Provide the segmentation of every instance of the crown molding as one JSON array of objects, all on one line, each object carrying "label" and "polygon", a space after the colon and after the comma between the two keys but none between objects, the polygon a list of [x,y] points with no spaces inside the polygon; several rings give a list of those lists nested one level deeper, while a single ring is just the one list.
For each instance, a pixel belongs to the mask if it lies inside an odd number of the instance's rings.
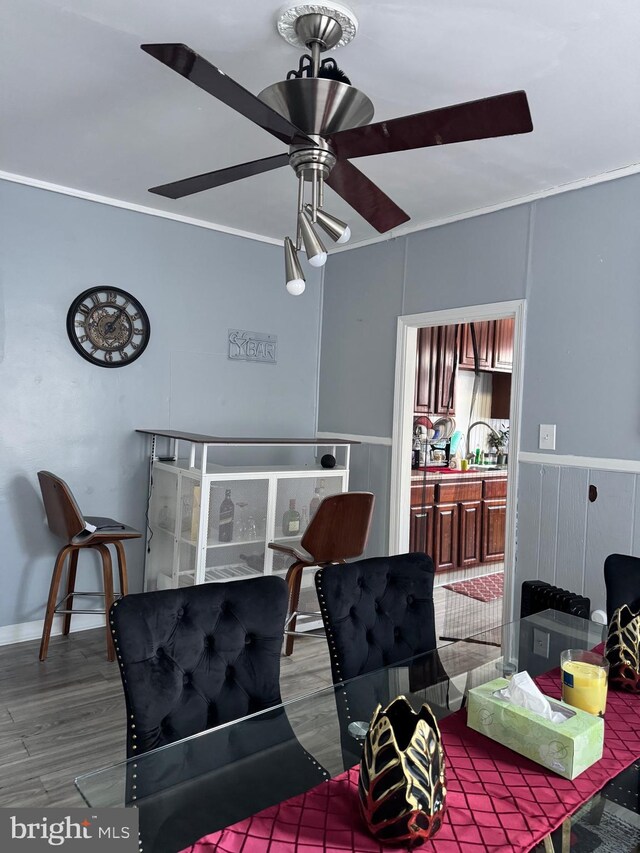
[{"label": "crown molding", "polygon": [[634,163],[622,168],[591,176],[572,182],[545,189],[535,193],[479,208],[447,217],[403,225],[384,234],[372,237],[355,243],[332,247],[330,254],[336,254],[353,250],[378,243],[449,224],[521,205],[527,204],[560,194],[627,177],[640,173],[640,163]]},{"label": "crown molding", "polygon": [[[328,248],[329,255],[350,251],[460,221],[541,200],[546,198],[634,175],[640,173],[640,163],[635,163],[624,167],[539,191],[535,193],[438,219],[412,223],[379,235],[350,244]],[[282,247],[285,241],[255,233],[241,230],[203,220],[121,200],[0,170],[0,179],[107,205],[175,221],[227,234]]]},{"label": "crown molding", "polygon": [[0,170],[0,180],[16,183],[93,202],[175,221],[202,228],[278,246],[283,246],[283,240],[272,238],[199,219],[117,199],[20,175],[6,172]]}]

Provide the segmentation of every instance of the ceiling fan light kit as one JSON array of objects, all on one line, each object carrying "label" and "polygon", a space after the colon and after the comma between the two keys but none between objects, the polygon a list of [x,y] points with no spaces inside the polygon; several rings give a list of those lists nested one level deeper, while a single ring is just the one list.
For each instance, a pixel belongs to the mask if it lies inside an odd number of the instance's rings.
[{"label": "ceiling fan light kit", "polygon": [[286,289],[289,294],[295,296],[301,295],[305,289],[305,278],[294,247],[293,243],[289,237],[285,237],[284,243],[285,261],[285,271]]},{"label": "ceiling fan light kit", "polygon": [[[318,268],[326,262],[327,252],[314,227],[319,226],[335,243],[344,244],[352,234],[348,225],[323,209],[326,184],[380,233],[385,233],[408,221],[411,217],[350,162],[352,158],[528,132],[533,129],[525,92],[517,91],[371,124],[375,109],[369,98],[353,86],[332,58],[321,60],[321,53],[348,44],[357,34],[358,23],[354,13],[342,4],[327,2],[320,4],[298,4],[283,8],[277,16],[277,30],[288,43],[311,52],[301,58],[298,69],[288,72],[287,79],[268,86],[257,97],[184,44],[144,44],[140,48],[288,145],[288,152],[151,188],[150,192],[176,199],[290,164],[298,179],[296,239],[284,239],[286,288],[291,295],[301,295],[306,284],[297,253],[304,247],[309,264]],[[308,188],[311,200],[304,199]]]}]

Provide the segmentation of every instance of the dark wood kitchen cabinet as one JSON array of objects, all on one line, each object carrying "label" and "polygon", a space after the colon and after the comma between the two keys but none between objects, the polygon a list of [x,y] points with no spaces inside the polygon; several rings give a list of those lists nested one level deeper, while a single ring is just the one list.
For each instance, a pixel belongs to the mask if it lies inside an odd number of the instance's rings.
[{"label": "dark wood kitchen cabinet", "polygon": [[439,415],[455,414],[453,406],[455,383],[455,366],[457,362],[458,334],[458,326],[451,325],[439,327],[426,327],[418,330],[415,403],[414,412]]},{"label": "dark wood kitchen cabinet", "polygon": [[482,505],[481,501],[464,501],[459,504],[459,543],[458,566],[465,567],[477,565],[481,559],[481,523]]},{"label": "dark wood kitchen cabinet", "polygon": [[413,482],[411,492],[410,523],[410,551],[424,551],[432,556],[436,571],[444,571],[470,567],[483,563],[497,562],[504,559],[507,482],[506,478],[487,478],[466,476],[445,475],[442,481]]},{"label": "dark wood kitchen cabinet", "polygon": [[432,557],[436,571],[444,571],[456,568],[458,564],[458,539],[459,517],[458,504],[436,504],[433,508],[434,530]]},{"label": "dark wood kitchen cabinet", "polygon": [[481,562],[500,561],[504,559],[505,543],[507,482],[503,478],[483,481],[481,556]]},{"label": "dark wood kitchen cabinet", "polygon": [[435,366],[437,362],[437,327],[427,327],[418,329],[416,369],[416,386],[414,411],[426,414],[435,412]]},{"label": "dark wood kitchen cabinet", "polygon": [[[478,365],[480,370],[488,371],[492,369],[492,363],[495,328],[495,321],[475,322],[474,325],[478,355]],[[459,367],[464,368],[475,369],[473,345],[471,331],[471,324],[465,324],[462,328]]]},{"label": "dark wood kitchen cabinet", "polygon": [[483,501],[483,523],[482,538],[481,561],[486,562],[504,560],[506,513],[506,500],[501,499]]},{"label": "dark wood kitchen cabinet", "polygon": [[513,366],[514,318],[509,318],[495,321],[495,328],[492,367],[493,371],[512,372]]},{"label": "dark wood kitchen cabinet", "polygon": [[434,504],[417,507],[410,508],[410,550],[431,554],[433,539],[434,509]]},{"label": "dark wood kitchen cabinet", "polygon": [[[499,372],[511,372],[513,368],[513,354],[514,318],[480,322],[474,323],[478,353],[478,366],[480,371]],[[459,361],[460,368],[473,370],[475,366],[470,323],[462,326]]]}]

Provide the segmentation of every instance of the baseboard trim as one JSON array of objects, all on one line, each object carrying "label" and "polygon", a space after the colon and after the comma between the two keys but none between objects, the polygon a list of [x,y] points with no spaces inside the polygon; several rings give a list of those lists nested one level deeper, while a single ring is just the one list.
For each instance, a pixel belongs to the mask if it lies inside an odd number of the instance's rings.
[{"label": "baseboard trim", "polygon": [[[35,620],[33,621],[0,627],[0,646],[30,641],[41,638],[43,629],[43,620]],[[105,626],[105,616],[99,615],[79,614],[73,617],[71,624],[71,633],[88,630]],[[51,636],[62,635],[62,625],[63,617],[56,617],[53,624]]]}]

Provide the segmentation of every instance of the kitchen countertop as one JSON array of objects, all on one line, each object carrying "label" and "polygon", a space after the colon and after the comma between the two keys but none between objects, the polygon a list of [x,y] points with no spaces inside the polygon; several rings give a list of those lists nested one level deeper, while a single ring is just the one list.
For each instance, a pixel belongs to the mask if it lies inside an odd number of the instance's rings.
[{"label": "kitchen countertop", "polygon": [[412,473],[411,478],[412,482],[423,482],[424,480],[434,482],[439,482],[444,480],[451,481],[493,478],[507,478],[507,466],[500,468],[492,468],[491,466],[471,468],[466,471],[455,469],[450,469],[445,466],[429,466],[425,468],[412,469]]}]

